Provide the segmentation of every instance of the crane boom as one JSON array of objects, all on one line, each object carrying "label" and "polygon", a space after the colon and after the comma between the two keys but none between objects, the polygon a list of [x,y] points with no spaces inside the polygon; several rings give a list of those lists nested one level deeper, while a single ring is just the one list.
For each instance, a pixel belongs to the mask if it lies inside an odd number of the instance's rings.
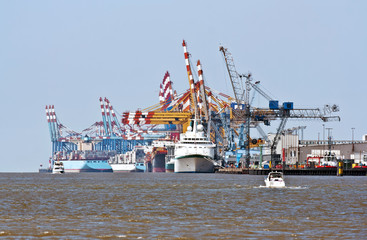
[{"label": "crane boom", "polygon": [[111,104],[110,103],[110,102],[107,98],[108,102],[108,105],[113,119],[114,123],[117,128],[117,129],[120,134],[121,136],[122,134],[122,132],[120,124],[118,119]]},{"label": "crane boom", "polygon": [[257,91],[261,95],[269,101],[273,100],[272,99],[272,98],[261,89],[255,84],[257,83],[254,83],[250,82],[251,87]]},{"label": "crane boom", "polygon": [[105,107],[102,97],[99,98],[100,102],[102,117],[103,122],[104,126],[104,130],[105,136],[110,135],[108,134],[107,119],[106,121]]},{"label": "crane boom", "polygon": [[224,59],[226,63],[227,71],[228,71],[233,90],[235,97],[238,106],[243,103],[245,95],[245,91],[244,90],[242,81],[237,71],[236,70],[233,58],[231,54],[228,50],[229,49],[222,47],[224,46],[220,46],[219,50],[223,53]]},{"label": "crane boom", "polygon": [[204,114],[206,122],[207,121],[209,120],[208,107],[208,103],[205,91],[205,86],[204,82],[202,66],[201,65],[201,64],[199,59],[197,62],[197,67],[199,79],[199,85],[200,97],[202,104],[201,108]]},{"label": "crane boom", "polygon": [[182,47],[183,45],[185,60],[186,66],[189,82],[190,90],[191,96],[190,94],[191,106],[191,110],[194,110],[195,114],[196,117],[197,115],[197,100],[195,88],[195,85],[191,69],[190,61],[189,57],[189,53],[187,51],[187,46],[185,40],[183,40]]}]

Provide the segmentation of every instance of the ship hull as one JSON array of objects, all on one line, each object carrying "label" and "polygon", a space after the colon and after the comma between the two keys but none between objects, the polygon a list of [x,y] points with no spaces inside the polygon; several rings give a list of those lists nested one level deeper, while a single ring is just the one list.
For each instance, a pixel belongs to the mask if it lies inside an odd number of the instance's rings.
[{"label": "ship hull", "polygon": [[123,164],[110,164],[112,169],[114,173],[127,172],[135,172],[136,170],[135,164],[121,163]]},{"label": "ship hull", "polygon": [[284,188],[285,186],[285,185],[284,181],[276,180],[270,181],[266,179],[265,182],[266,187],[271,188]]},{"label": "ship hull", "polygon": [[165,158],[166,154],[156,154],[153,160],[153,172],[164,172],[166,171],[165,166]]},{"label": "ship hull", "polygon": [[135,163],[136,172],[146,172],[146,167],[144,163],[145,162],[137,162],[139,163]]},{"label": "ship hull", "polygon": [[55,162],[53,166],[52,173],[53,174],[63,174],[64,172],[64,168],[61,162]]},{"label": "ship hull", "polygon": [[63,164],[65,173],[72,173],[91,172],[113,172],[112,167],[108,164],[107,160],[67,160],[65,161],[61,161]]},{"label": "ship hull", "polygon": [[174,163],[172,159],[169,163],[168,161],[165,166],[166,170],[164,171],[168,172],[172,172],[173,174],[174,170]]},{"label": "ship hull", "polygon": [[180,157],[174,160],[174,172],[177,173],[213,173],[214,171],[214,161],[209,158],[202,155],[190,155],[186,156]]}]

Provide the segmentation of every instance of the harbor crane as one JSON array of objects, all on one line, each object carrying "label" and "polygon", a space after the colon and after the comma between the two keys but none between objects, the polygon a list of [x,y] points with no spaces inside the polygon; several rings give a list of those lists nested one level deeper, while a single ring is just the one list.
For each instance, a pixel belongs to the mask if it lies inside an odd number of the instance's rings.
[{"label": "harbor crane", "polygon": [[[251,116],[249,95],[251,88],[251,83],[252,79],[251,74],[239,74],[236,69],[232,55],[227,49],[220,45],[219,49],[222,53],[224,58],[235,98],[236,103],[230,110],[233,115],[233,119],[235,123],[239,124],[239,148],[241,149],[245,148],[246,162],[246,167],[249,167],[250,161],[250,144],[251,140],[250,135],[250,128]],[[242,77],[246,79],[245,84],[245,89],[244,89]],[[235,128],[238,126],[234,125],[233,127]],[[243,125],[246,124],[246,127]],[[246,141],[244,140],[246,137]]]},{"label": "harbor crane", "polygon": [[197,115],[197,98],[195,89],[196,89],[195,83],[194,80],[192,73],[190,61],[190,55],[188,51],[187,50],[187,46],[185,40],[183,40],[182,47],[183,45],[185,60],[187,73],[189,82],[190,90],[190,97],[191,111],[194,111],[195,118]]},{"label": "harbor crane", "polygon": [[[340,116],[332,116],[332,114],[340,110],[337,105],[325,105],[323,112],[320,108],[308,109],[307,108],[297,109],[293,108],[293,102],[284,102],[281,107],[276,99],[275,101],[258,86],[259,81],[253,83],[251,73],[247,74],[239,74],[236,70],[232,55],[227,48],[220,46],[219,50],[223,53],[224,58],[232,85],[238,109],[231,109],[233,112],[233,122],[246,123],[245,134],[247,135],[246,154],[246,166],[249,166],[250,157],[249,154],[250,136],[249,132],[250,126],[255,126],[264,139],[269,140],[265,138],[264,133],[258,123],[264,123],[264,125],[270,125],[270,122],[274,120],[280,120],[280,123],[278,127],[274,138],[270,143],[272,167],[276,155],[276,147],[280,139],[280,135],[284,129],[288,119],[320,119],[325,122],[330,121],[340,121]],[[251,89],[253,89],[266,99],[269,101],[269,108],[255,108],[250,105],[249,96]],[[246,79],[245,84],[246,90],[243,89],[242,77]],[[244,104],[245,109],[240,109],[240,104]],[[243,139],[241,135],[240,139]]]}]

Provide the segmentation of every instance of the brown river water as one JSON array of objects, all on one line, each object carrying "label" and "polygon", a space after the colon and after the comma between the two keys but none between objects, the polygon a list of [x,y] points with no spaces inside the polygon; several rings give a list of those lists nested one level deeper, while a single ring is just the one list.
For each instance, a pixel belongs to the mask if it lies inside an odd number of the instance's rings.
[{"label": "brown river water", "polygon": [[264,176],[213,174],[136,173],[90,173],[57,175],[32,173],[0,173],[0,239],[367,239],[367,177],[301,176],[286,176],[285,180],[287,187],[283,189],[269,189],[264,187]]}]

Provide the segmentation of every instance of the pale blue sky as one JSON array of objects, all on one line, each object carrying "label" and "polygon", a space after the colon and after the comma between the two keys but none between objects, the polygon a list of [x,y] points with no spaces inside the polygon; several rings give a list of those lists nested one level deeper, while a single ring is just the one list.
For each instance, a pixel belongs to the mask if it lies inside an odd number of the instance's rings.
[{"label": "pale blue sky", "polygon": [[[37,171],[40,163],[46,164],[50,155],[51,144],[44,110],[45,105],[54,104],[58,116],[62,123],[72,129],[80,131],[101,119],[99,97],[108,97],[113,105],[120,113],[150,106],[158,102],[159,85],[166,70],[170,71],[174,87],[179,93],[189,88],[181,43],[185,39],[194,62],[200,58],[208,86],[232,95],[230,83],[218,48],[221,43],[232,52],[238,71],[244,73],[251,71],[255,79],[260,81],[264,87],[281,101],[293,101],[296,108],[307,107],[321,107],[325,104],[338,104],[341,110],[339,114],[342,119],[340,123],[326,123],[326,127],[332,127],[334,139],[351,139],[351,128],[355,127],[355,139],[360,139],[367,131],[366,123],[367,115],[365,98],[367,61],[367,1],[244,1],[90,1],[10,1],[0,0],[0,56],[1,104],[2,114],[0,120],[0,171]],[[317,139],[318,133],[322,134],[322,121],[288,121],[287,127],[306,125],[305,139]],[[277,122],[270,128],[263,128],[267,131],[272,131]]]}]

